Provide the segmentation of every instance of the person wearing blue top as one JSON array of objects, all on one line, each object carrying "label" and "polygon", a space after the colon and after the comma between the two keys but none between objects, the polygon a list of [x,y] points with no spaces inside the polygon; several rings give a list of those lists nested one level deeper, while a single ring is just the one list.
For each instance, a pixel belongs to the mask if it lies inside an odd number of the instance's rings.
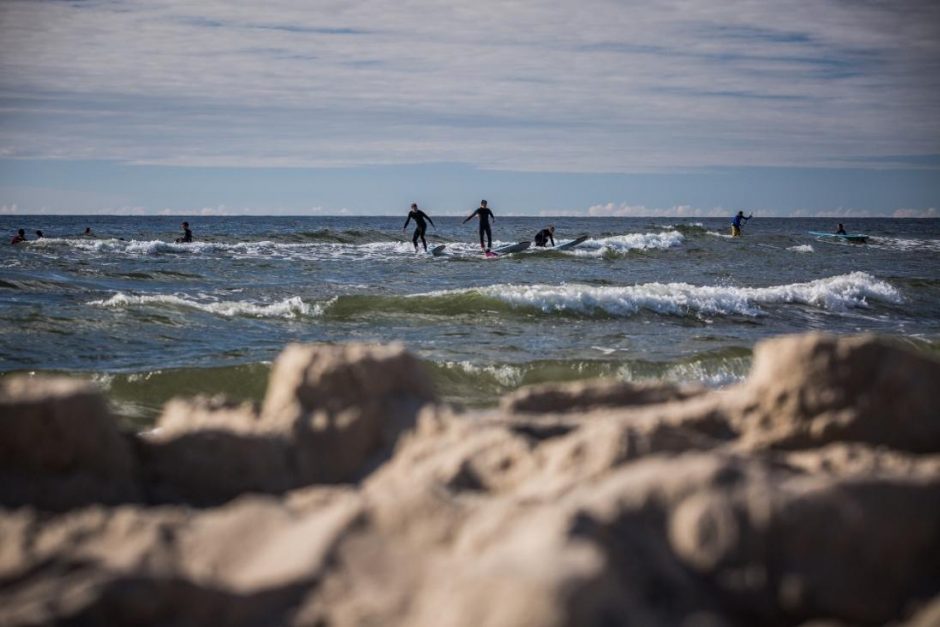
[{"label": "person wearing blue top", "polygon": [[749,216],[744,217],[743,211],[739,211],[733,218],[731,228],[731,233],[732,237],[741,237],[741,229],[742,221],[746,221],[752,218],[753,214]]}]

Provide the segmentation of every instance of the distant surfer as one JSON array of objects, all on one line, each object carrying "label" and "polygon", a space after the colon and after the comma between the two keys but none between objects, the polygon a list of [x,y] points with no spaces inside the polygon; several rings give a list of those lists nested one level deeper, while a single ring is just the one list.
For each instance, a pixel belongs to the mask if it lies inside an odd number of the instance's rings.
[{"label": "distant surfer", "polygon": [[83,235],[87,237],[91,237],[93,235],[91,227],[86,227],[86,229],[84,231]]},{"label": "distant surfer", "polygon": [[419,209],[417,203],[412,203],[410,210],[402,229],[403,233],[412,219],[413,219],[416,225],[412,240],[416,253],[418,250],[418,239],[420,238],[425,252],[427,252],[427,244],[425,238],[425,234],[427,226],[425,220],[436,227],[430,217],[425,213]]},{"label": "distant surfer", "polygon": [[184,221],[181,225],[184,232],[183,236],[175,240],[176,243],[193,243],[193,235],[188,222]]},{"label": "distant surfer", "polygon": [[35,233],[37,237],[37,239],[43,239],[44,237],[43,231],[39,230],[38,229]]},{"label": "distant surfer", "polygon": [[14,235],[10,242],[11,245],[15,245],[19,243],[27,241],[25,234],[25,230],[21,228],[18,231],[16,235]]},{"label": "distant surfer", "polygon": [[[496,221],[493,212],[487,206],[487,200],[481,200],[480,207],[468,216],[462,223],[470,221],[474,216],[479,216],[479,233],[481,248],[487,254],[491,252],[492,242],[492,233],[490,224],[490,220]],[[486,244],[484,247],[484,234]]]},{"label": "distant surfer", "polygon": [[741,231],[742,221],[746,221],[752,218],[753,214],[749,216],[744,217],[743,211],[739,211],[733,218],[731,228],[731,233],[732,237],[741,237]]},{"label": "distant surfer", "polygon": [[553,235],[555,228],[552,224],[548,227],[541,230],[535,235],[534,242],[535,246],[540,247],[546,247],[549,241],[551,242],[551,247],[555,246]]},{"label": "distant surfer", "polygon": [[840,235],[845,235],[847,234],[842,223],[839,223],[836,231],[835,234]]}]

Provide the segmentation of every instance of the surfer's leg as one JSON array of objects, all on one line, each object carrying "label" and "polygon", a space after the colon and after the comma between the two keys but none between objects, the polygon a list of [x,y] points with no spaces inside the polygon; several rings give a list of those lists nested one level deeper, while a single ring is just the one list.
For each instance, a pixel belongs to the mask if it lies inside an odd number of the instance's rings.
[{"label": "surfer's leg", "polygon": [[480,243],[481,249],[485,249],[484,240],[484,236],[485,230],[482,224],[481,224],[479,228],[479,233]]},{"label": "surfer's leg", "polygon": [[420,229],[419,233],[421,241],[423,245],[424,251],[427,252],[427,245],[425,237],[425,229]]},{"label": "surfer's leg", "polygon": [[[487,240],[487,244],[486,248],[488,249],[492,248],[492,239],[491,228],[489,225],[485,225],[485,231]],[[482,233],[481,235],[481,246],[482,244]]]},{"label": "surfer's leg", "polygon": [[418,247],[417,243],[419,236],[420,229],[416,229],[414,232],[412,241],[416,252],[417,252]]}]

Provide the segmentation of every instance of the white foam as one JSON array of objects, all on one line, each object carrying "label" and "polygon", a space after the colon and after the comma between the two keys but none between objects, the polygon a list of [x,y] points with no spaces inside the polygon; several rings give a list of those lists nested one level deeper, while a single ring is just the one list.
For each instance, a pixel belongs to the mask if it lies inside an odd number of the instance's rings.
[{"label": "white foam", "polygon": [[623,287],[593,286],[574,284],[550,285],[519,285],[507,284],[476,288],[416,294],[412,297],[434,297],[475,292],[520,308],[535,308],[547,313],[553,312],[592,315],[600,313],[617,317],[628,317],[645,310],[672,315],[739,315],[755,317],[765,314],[760,306],[791,303],[808,305],[832,311],[845,311],[851,308],[866,307],[868,298],[895,303],[902,299],[896,288],[861,271],[808,282],[756,288],[727,286],[697,286],[685,283],[652,283]]},{"label": "white foam", "polygon": [[788,247],[787,250],[803,253],[811,253],[815,252],[813,246],[808,244],[803,245],[799,245]]},{"label": "white foam", "polygon": [[244,316],[275,318],[295,318],[302,315],[317,315],[321,312],[319,306],[312,307],[297,297],[291,297],[274,303],[264,304],[247,301],[235,301],[199,300],[177,295],[133,295],[117,292],[107,299],[90,301],[89,305],[111,308],[125,308],[144,305],[165,305],[189,308],[227,317]]},{"label": "white foam", "polygon": [[569,252],[578,256],[585,256],[598,257],[610,254],[623,254],[633,250],[667,249],[681,245],[685,237],[678,231],[671,230],[660,233],[634,233],[595,239],[589,239]]},{"label": "white foam", "polygon": [[[234,257],[321,261],[338,260],[370,261],[406,255],[415,253],[411,240],[386,241],[355,244],[328,242],[283,243],[266,240],[239,242],[217,242],[197,241],[185,244],[158,240],[125,240],[115,239],[50,238],[37,241],[37,245],[50,249],[63,247],[91,254],[107,254],[143,257],[171,254],[217,258]],[[478,253],[479,247],[473,243],[447,243],[448,250],[457,253]],[[432,239],[429,243],[429,247],[440,243]],[[505,244],[496,240],[494,247]]]},{"label": "white foam", "polygon": [[914,252],[921,251],[940,252],[940,240],[933,239],[899,238],[878,236],[869,238],[868,244],[873,247],[894,249],[904,251],[910,251]]}]

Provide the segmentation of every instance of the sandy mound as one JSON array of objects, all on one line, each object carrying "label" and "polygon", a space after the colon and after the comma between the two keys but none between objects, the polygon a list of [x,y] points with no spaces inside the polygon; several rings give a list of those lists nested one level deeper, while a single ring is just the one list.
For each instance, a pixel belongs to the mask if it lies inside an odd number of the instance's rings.
[{"label": "sandy mound", "polygon": [[279,357],[261,410],[208,399],[170,402],[153,434],[122,435],[94,388],[73,381],[18,378],[0,379],[0,624],[37,624],[434,625],[797,625],[817,620],[833,624],[936,623],[940,593],[940,363],[872,337],[805,335],[759,344],[751,378],[725,391],[605,382],[525,389],[504,399],[498,411],[464,416],[438,404],[422,364],[399,347],[291,346]]}]

